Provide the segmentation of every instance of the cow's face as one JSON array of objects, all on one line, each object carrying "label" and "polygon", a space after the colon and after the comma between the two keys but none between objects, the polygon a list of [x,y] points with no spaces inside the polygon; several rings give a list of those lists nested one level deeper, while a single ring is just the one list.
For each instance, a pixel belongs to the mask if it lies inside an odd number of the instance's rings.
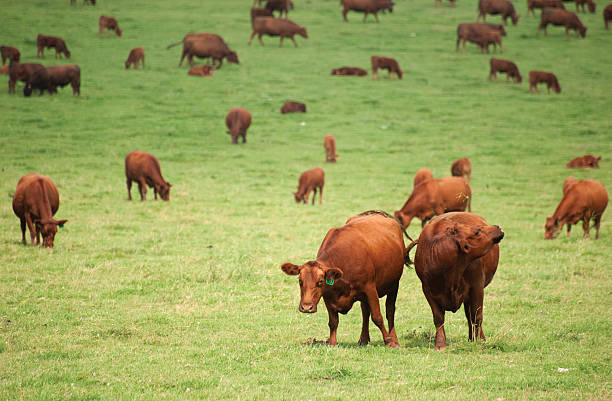
[{"label": "cow's face", "polygon": [[298,275],[300,290],[300,298],[299,311],[303,313],[316,313],[318,303],[326,288],[333,286],[336,280],[342,276],[342,271],[336,268],[330,268],[317,261],[310,261],[305,264],[300,266],[289,263],[282,264],[281,268],[287,275]]},{"label": "cow's face", "polygon": [[558,219],[555,219],[551,217],[547,217],[546,219],[545,230],[544,238],[547,239],[552,239],[556,238],[559,234],[561,230],[561,227]]},{"label": "cow's face", "polygon": [[298,195],[298,192],[295,192],[293,193],[296,203],[304,202],[305,204],[305,200],[303,196],[302,195]]},{"label": "cow's face", "polygon": [[120,27],[116,27],[115,31],[116,31],[117,36],[121,37],[122,35],[122,30],[118,28]]},{"label": "cow's face", "polygon": [[592,1],[587,2],[588,8],[591,13],[595,13],[596,9],[596,4]]},{"label": "cow's face", "polygon": [[158,189],[156,190],[164,201],[169,201],[169,197],[170,189],[172,185],[167,182],[163,182],[165,183],[160,184]]},{"label": "cow's face", "polygon": [[520,73],[517,73],[516,77],[517,83],[521,83],[522,81],[522,75],[521,77]]},{"label": "cow's face", "polygon": [[36,228],[41,235],[43,239],[43,247],[53,248],[54,242],[54,237],[57,232],[57,226],[62,227],[68,220],[57,220],[52,219],[48,220],[39,220],[35,222]]},{"label": "cow's face", "polygon": [[472,259],[478,258],[486,254],[491,248],[495,244],[499,243],[504,238],[504,233],[499,226],[491,226],[486,224],[478,225],[457,224],[447,228],[446,234],[454,238],[461,252],[467,255]]},{"label": "cow's face", "polygon": [[512,18],[513,25],[516,26],[518,22],[519,18],[519,17],[520,16],[515,13],[517,12],[513,13]]},{"label": "cow's face", "polygon": [[409,216],[405,214],[400,211],[395,211],[394,215],[400,222],[402,226],[402,227],[407,228],[410,224],[413,217],[414,216]]},{"label": "cow's face", "polygon": [[497,25],[497,28],[500,34],[500,35],[505,36],[507,36],[507,34],[503,25]]},{"label": "cow's face", "polygon": [[128,69],[129,69],[129,68],[131,64],[129,60],[126,60],[125,64],[125,68]]},{"label": "cow's face", "polygon": [[71,54],[69,50],[67,49],[65,49],[64,52],[66,57],[69,58],[71,57]]},{"label": "cow's face", "polygon": [[232,51],[231,51],[229,55],[227,57],[227,61],[231,63],[234,63],[239,64],[239,60],[236,52]]},{"label": "cow's face", "polygon": [[579,31],[582,38],[586,37],[586,35],[587,27],[584,27],[584,26],[580,28]]},{"label": "cow's face", "polygon": [[299,35],[305,38],[309,38],[308,37],[307,33],[306,28],[302,27],[301,26],[297,32]]}]

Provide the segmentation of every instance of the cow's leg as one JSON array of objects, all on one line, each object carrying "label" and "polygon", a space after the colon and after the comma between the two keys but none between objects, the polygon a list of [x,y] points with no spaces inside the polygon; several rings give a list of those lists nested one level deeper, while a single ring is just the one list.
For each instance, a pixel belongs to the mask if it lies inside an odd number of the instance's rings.
[{"label": "cow's leg", "polygon": [[282,47],[282,45],[284,37],[283,35],[280,35],[280,40],[279,47]]},{"label": "cow's leg", "polygon": [[345,5],[345,7],[342,12],[344,22],[348,22],[346,15],[347,15],[348,10]]},{"label": "cow's leg", "polygon": [[382,315],[380,310],[379,299],[375,284],[371,283],[365,290],[365,292],[371,315],[372,320],[374,323],[380,330],[382,334],[385,344],[386,345],[394,348],[398,348],[399,344],[390,336],[385,327]]},{"label": "cow's leg", "polygon": [[360,337],[358,341],[358,345],[364,346],[368,344],[370,340],[369,329],[370,310],[367,302],[361,300],[362,320],[362,329]]},{"label": "cow's leg", "polygon": [[337,345],[337,329],[339,321],[338,312],[334,310],[332,306],[328,304],[324,298],[326,304],[326,308],[328,311],[328,325],[330,330],[330,334],[327,343],[328,345],[335,346]]},{"label": "cow's leg", "polygon": [[[304,199],[304,204],[307,204],[310,194],[311,190],[312,192],[312,187],[308,186],[305,191],[303,199]],[[314,195],[313,198],[314,200]],[[314,205],[314,202],[313,203]]]},{"label": "cow's leg", "polygon": [[584,231],[583,238],[588,239],[590,236],[589,232],[590,230],[590,215],[585,215],[583,218],[583,229]]},{"label": "cow's leg", "polygon": [[322,204],[322,200],[323,186],[319,187],[319,204]]},{"label": "cow's leg", "polygon": [[139,190],[141,197],[141,201],[146,201],[146,191],[147,193],[146,183],[144,179],[140,179],[138,182]]},{"label": "cow's leg", "polygon": [[132,180],[128,178],[126,181],[127,188],[128,194],[128,200],[132,200],[131,194]]},{"label": "cow's leg", "polygon": [[153,187],[154,193],[154,200],[157,200],[157,190],[155,186]]},{"label": "cow's leg", "polygon": [[239,134],[242,136],[242,143],[246,143],[246,132],[243,132]]},{"label": "cow's leg", "polygon": [[596,229],[596,238],[594,239],[598,240],[599,238],[599,233],[600,225],[602,214],[596,214],[598,215],[594,216],[594,225]]},{"label": "cow's leg", "polygon": [[264,46],[264,43],[262,39],[263,33],[259,33],[258,35],[258,39],[261,45]]},{"label": "cow's leg", "polygon": [[22,242],[25,246],[26,242],[25,236],[26,226],[26,221],[25,216],[24,218],[20,218],[20,224],[22,235]]},{"label": "cow's leg", "polygon": [[145,57],[143,57],[141,58],[143,69],[145,68]]},{"label": "cow's leg", "polygon": [[368,12],[366,11],[364,11],[364,16],[362,22],[365,23],[366,21],[367,16]]},{"label": "cow's leg", "polygon": [[138,69],[139,61],[135,61],[134,64],[134,69],[138,70],[136,69]]},{"label": "cow's leg", "polygon": [[248,45],[250,45],[256,33],[254,30],[250,36],[248,43]]},{"label": "cow's leg", "polygon": [[483,317],[482,314],[482,298],[480,298],[480,303],[476,302],[472,299],[464,300],[464,309],[468,324],[469,337],[468,337],[469,341],[474,341],[480,339],[486,342],[486,338],[483,331],[482,326]]},{"label": "cow's leg", "polygon": [[377,12],[374,12],[374,15],[377,23],[379,23],[379,19],[377,15]]},{"label": "cow's leg", "polygon": [[569,238],[571,234],[571,227],[572,227],[571,223],[567,223],[567,238]]},{"label": "cow's leg", "polygon": [[459,49],[459,45],[461,40],[462,39],[458,36],[456,44],[456,53]]},{"label": "cow's leg", "polygon": [[568,27],[566,25],[565,27],[565,31],[566,37],[569,37]]},{"label": "cow's leg", "polygon": [[424,293],[432,311],[434,323],[436,329],[435,348],[440,351],[446,348],[447,344],[445,334],[444,326],[445,310],[441,309],[428,293],[424,291]]},{"label": "cow's leg", "polygon": [[386,307],[386,314],[388,325],[389,331],[389,335],[395,343],[399,346],[399,342],[397,336],[394,324],[395,305],[399,286],[399,281],[387,294],[385,303]]},{"label": "cow's leg", "polygon": [[313,187],[313,191],[312,204],[313,205],[315,204],[315,200],[317,193],[317,188],[315,187]]},{"label": "cow's leg", "polygon": [[293,36],[291,37],[290,37],[293,42],[295,47],[298,47],[298,45]]},{"label": "cow's leg", "polygon": [[34,241],[36,234],[36,229],[31,217],[30,213],[26,213],[25,216],[26,223],[29,230],[31,242],[30,240],[30,246],[34,246]]}]

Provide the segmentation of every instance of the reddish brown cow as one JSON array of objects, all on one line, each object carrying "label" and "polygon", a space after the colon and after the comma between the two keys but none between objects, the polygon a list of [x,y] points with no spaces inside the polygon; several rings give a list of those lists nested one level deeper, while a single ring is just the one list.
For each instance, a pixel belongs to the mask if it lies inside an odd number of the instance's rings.
[{"label": "reddish brown cow", "polygon": [[285,14],[285,18],[288,18],[288,11],[294,8],[293,2],[290,0],[268,0],[265,5],[265,9],[271,12],[275,11],[279,11],[279,18],[282,17],[283,13]]},{"label": "reddish brown cow", "polygon": [[164,180],[158,159],[154,155],[141,151],[136,150],[128,154],[125,159],[125,167],[126,181],[128,193],[128,199],[132,200],[131,194],[132,180],[138,184],[141,201],[146,201],[147,185],[154,189],[155,200],[157,200],[158,193],[163,201],[169,201],[170,189],[172,185]]},{"label": "reddish brown cow", "polygon": [[39,34],[37,37],[37,57],[44,57],[44,48],[55,48],[55,58],[61,58],[62,52],[66,58],[71,58],[71,53],[67,48],[64,40],[58,37],[50,36]]},{"label": "reddish brown cow", "polygon": [[14,212],[20,220],[22,235],[22,241],[25,246],[26,242],[25,236],[26,224],[29,229],[31,240],[29,245],[34,246],[34,240],[36,237],[36,244],[40,244],[40,237],[42,234],[43,246],[52,248],[54,244],[54,237],[57,231],[57,226],[62,227],[68,220],[57,220],[53,218],[59,207],[59,194],[57,188],[50,178],[35,174],[29,174],[22,177],[18,182],[16,191],[13,197],[12,207]]},{"label": "reddish brown cow", "polygon": [[274,17],[274,14],[270,11],[266,9],[258,8],[252,8],[250,12],[252,28],[254,27],[254,19],[258,17]]},{"label": "reddish brown cow", "polygon": [[456,312],[463,303],[468,325],[470,342],[476,339],[486,340],[482,327],[484,289],[491,281],[497,269],[499,257],[499,242],[505,237],[501,227],[488,225],[485,219],[476,214],[460,212],[455,212],[436,217],[422,231],[419,238],[408,247],[408,251],[418,242],[415,258],[415,271],[422,283],[423,292],[431,308],[436,331],[435,350],[443,350],[447,345],[444,327],[445,311]]},{"label": "reddish brown cow", "polygon": [[73,90],[73,95],[80,95],[80,69],[78,65],[72,64],[71,65],[53,66],[39,69],[34,72],[28,80],[24,89],[24,96],[30,96],[33,90],[38,89],[40,90],[40,94],[42,95],[44,90],[48,90],[51,95],[57,93],[57,87],[63,87],[70,84]]},{"label": "reddish brown cow", "polygon": [[331,74],[332,76],[336,75],[337,76],[367,76],[367,71],[363,69],[356,67],[340,67],[342,68],[332,69]]},{"label": "reddish brown cow", "polygon": [[415,175],[413,183],[413,188],[425,181],[433,180],[433,175],[431,171],[431,170],[424,168],[420,168]]},{"label": "reddish brown cow", "polygon": [[506,73],[506,81],[507,83],[511,77],[516,83],[522,83],[522,78],[518,69],[515,63],[509,60],[500,59],[496,58],[490,58],[490,69],[489,80],[493,78],[497,79],[497,73]]},{"label": "reddish brown cow", "polygon": [[276,36],[280,36],[280,42],[279,47],[282,47],[283,39],[286,37],[291,39],[296,47],[298,47],[294,37],[297,34],[305,38],[308,38],[307,32],[305,28],[296,24],[290,20],[271,17],[256,17],[252,23],[253,31],[249,39],[248,44],[250,45],[255,35],[257,35],[258,39],[262,46],[264,45],[262,38],[263,35]]},{"label": "reddish brown cow", "polygon": [[5,65],[0,67],[0,75],[8,75],[9,73],[9,66],[7,65]]},{"label": "reddish brown cow", "polygon": [[603,17],[606,31],[607,30],[609,29],[609,22],[612,21],[612,4],[610,4],[606,6],[603,11]]},{"label": "reddish brown cow", "polygon": [[228,129],[227,133],[231,135],[233,144],[238,144],[238,137],[242,135],[242,143],[246,143],[246,134],[249,127],[251,123],[251,116],[250,112],[246,109],[241,107],[237,107],[231,109],[228,113],[225,119],[226,125]]},{"label": "reddish brown cow", "polygon": [[472,195],[470,186],[463,178],[457,177],[446,177],[423,182],[415,186],[412,193],[401,209],[395,212],[395,217],[399,219],[403,226],[407,228],[414,217],[420,218],[424,227],[426,222],[436,215],[440,215],[447,212],[471,210],[471,199]]},{"label": "reddish brown cow", "polygon": [[571,229],[571,225],[576,224],[582,220],[584,233],[582,238],[589,238],[590,220],[594,218],[594,226],[596,229],[596,239],[599,239],[599,233],[601,218],[608,204],[608,195],[605,188],[600,182],[589,179],[583,179],[568,188],[552,217],[547,217],[545,227],[544,239],[552,239],[556,238],[565,224],[567,224],[567,237],[570,237]]},{"label": "reddish brown cow", "polygon": [[459,177],[465,177],[468,184],[470,183],[471,173],[471,163],[469,158],[462,158],[455,160],[452,164],[451,168],[451,172],[452,176]]},{"label": "reddish brown cow", "polygon": [[324,184],[324,173],[323,169],[318,167],[305,171],[300,175],[297,192],[293,193],[296,203],[302,202],[307,205],[311,190],[313,192],[312,203],[314,206],[317,189],[319,190],[319,203],[322,204],[322,195]]},{"label": "reddish brown cow", "polygon": [[390,78],[394,72],[400,80],[402,79],[403,73],[400,68],[398,63],[395,59],[386,57],[375,56],[371,56],[372,76],[373,79],[380,78],[378,71],[379,68],[388,70]]},{"label": "reddish brown cow", "polygon": [[18,62],[19,62],[20,58],[20,54],[19,50],[13,47],[9,46],[0,46],[0,52],[2,59],[2,64],[4,67],[6,60],[9,60],[9,65],[11,60]]},{"label": "reddish brown cow", "polygon": [[327,134],[324,138],[324,145],[326,156],[326,162],[330,162],[335,163],[337,158],[340,156],[336,154],[336,143],[335,138],[332,134]]},{"label": "reddish brown cow", "polygon": [[578,12],[579,10],[579,6],[581,6],[582,10],[582,12],[585,12],[585,3],[588,7],[588,9],[590,13],[595,13],[596,11],[596,4],[592,1],[594,0],[575,0],[576,11]]},{"label": "reddish brown cow", "polygon": [[588,154],[580,157],[577,157],[569,161],[566,165],[567,168],[586,168],[584,169],[593,168],[599,168],[599,162],[601,159],[601,157],[596,157],[592,154]]},{"label": "reddish brown cow", "polygon": [[306,112],[306,105],[303,103],[291,101],[286,101],[281,108],[281,112],[282,114],[299,112],[304,113]]},{"label": "reddish brown cow", "polygon": [[560,9],[546,8],[542,10],[541,18],[541,22],[538,28],[538,35],[541,29],[543,29],[546,36],[548,31],[546,29],[548,24],[565,27],[566,36],[569,36],[569,29],[573,29],[576,33],[576,35],[580,34],[584,38],[586,35],[587,28],[583,25],[576,14],[566,10]]},{"label": "reddish brown cow", "polygon": [[543,9],[548,7],[551,8],[556,8],[565,9],[562,0],[527,0],[527,6],[528,10],[527,14],[528,16],[530,11],[535,17],[534,9]]},{"label": "reddish brown cow", "polygon": [[101,15],[99,18],[99,34],[102,39],[104,34],[104,30],[107,29],[107,37],[111,30],[115,32],[118,37],[122,37],[122,30],[119,28],[117,20],[113,17]]},{"label": "reddish brown cow", "polygon": [[389,0],[341,0],[341,5],[343,5],[342,15],[345,22],[348,22],[346,15],[350,11],[363,12],[364,14],[363,22],[365,23],[368,13],[370,13],[374,15],[377,22],[379,22],[379,19],[377,15],[378,11],[383,10],[383,12],[388,9],[392,14],[394,3]]},{"label": "reddish brown cow", "polygon": [[197,66],[193,67],[188,71],[188,75],[195,76],[208,77],[212,77],[213,75],[214,66],[206,65],[204,66]]},{"label": "reddish brown cow", "polygon": [[547,93],[550,93],[551,86],[556,93],[561,93],[561,88],[558,82],[557,78],[554,74],[549,72],[533,70],[529,72],[529,77],[530,85],[529,90],[531,94],[533,89],[539,93],[537,86],[538,83],[547,83]]},{"label": "reddish brown cow", "polygon": [[568,176],[564,182],[563,184],[562,191],[563,195],[565,196],[571,187],[576,184],[579,180],[572,176]]},{"label": "reddish brown cow", "polygon": [[134,69],[138,69],[139,62],[142,61],[143,70],[145,67],[145,53],[143,48],[141,47],[136,47],[130,51],[128,58],[125,63],[125,65],[126,69],[130,69],[129,68],[133,63],[134,65]]},{"label": "reddish brown cow", "polygon": [[[380,330],[385,344],[390,347],[397,348],[399,344],[394,323],[395,305],[400,280],[405,262],[406,253],[401,227],[391,216],[379,213],[365,212],[348,220],[344,226],[331,229],[324,238],[317,254],[317,258],[302,265],[284,263],[280,268],[288,275],[298,275],[301,295],[299,307],[299,311],[305,313],[316,313],[319,300],[322,296],[328,312],[330,333],[327,344],[335,346],[337,342],[338,313],[347,314],[356,301],[360,301],[363,319],[359,345],[366,345],[370,342],[369,327],[369,316]],[[387,297],[385,302],[388,331],[385,327],[383,317],[380,310],[379,298]]]},{"label": "reddish brown cow", "polygon": [[183,42],[183,51],[180,59],[179,68],[187,55],[189,65],[193,66],[193,57],[204,58],[211,58],[214,66],[215,62],[219,62],[215,69],[219,69],[222,65],[224,57],[230,63],[234,63],[239,64],[239,60],[236,52],[229,49],[226,43],[220,35],[209,33],[190,33],[185,36],[182,41],[171,44],[166,48],[168,49]]},{"label": "reddish brown cow", "polygon": [[[506,32],[503,26],[504,25],[479,23],[462,23],[457,26],[457,36],[456,51],[458,51],[460,42],[462,41],[463,50],[465,51],[466,41],[476,44],[481,47],[481,51],[484,52],[486,47],[488,52],[488,45],[491,39],[495,45],[496,37],[491,37],[487,32],[494,31],[498,32],[502,36],[506,36]],[[501,48],[501,38],[499,38],[499,43]]]},{"label": "reddish brown cow", "polygon": [[479,0],[478,9],[479,7],[479,13],[477,17],[477,22],[482,17],[485,22],[487,14],[496,15],[501,14],[503,21],[504,25],[506,25],[508,16],[510,17],[514,26],[517,24],[519,18],[512,3],[507,0]]},{"label": "reddish brown cow", "polygon": [[11,60],[9,67],[9,80],[8,85],[9,89],[9,93],[15,93],[15,86],[17,81],[28,82],[33,74],[38,70],[45,67],[41,64],[35,63],[19,63]]}]

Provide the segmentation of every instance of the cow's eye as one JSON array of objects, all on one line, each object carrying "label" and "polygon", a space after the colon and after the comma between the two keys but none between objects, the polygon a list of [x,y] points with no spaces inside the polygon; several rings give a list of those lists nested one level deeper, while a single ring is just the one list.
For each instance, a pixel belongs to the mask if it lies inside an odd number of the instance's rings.
[{"label": "cow's eye", "polygon": [[299,285],[302,286],[303,284],[303,282],[300,278],[299,280]]},{"label": "cow's eye", "polygon": [[477,228],[474,233],[475,237],[476,236],[480,235],[481,231],[481,229],[479,228]]},{"label": "cow's eye", "polygon": [[322,279],[318,281],[318,286],[322,286],[324,284],[324,280]]}]

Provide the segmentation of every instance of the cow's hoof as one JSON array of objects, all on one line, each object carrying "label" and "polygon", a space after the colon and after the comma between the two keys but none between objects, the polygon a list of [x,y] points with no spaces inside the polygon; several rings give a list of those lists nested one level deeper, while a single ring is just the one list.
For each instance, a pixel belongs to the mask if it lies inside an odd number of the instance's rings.
[{"label": "cow's hoof", "polygon": [[367,338],[361,337],[358,342],[357,344],[360,346],[365,346],[369,344],[370,340],[370,339],[368,336]]}]

